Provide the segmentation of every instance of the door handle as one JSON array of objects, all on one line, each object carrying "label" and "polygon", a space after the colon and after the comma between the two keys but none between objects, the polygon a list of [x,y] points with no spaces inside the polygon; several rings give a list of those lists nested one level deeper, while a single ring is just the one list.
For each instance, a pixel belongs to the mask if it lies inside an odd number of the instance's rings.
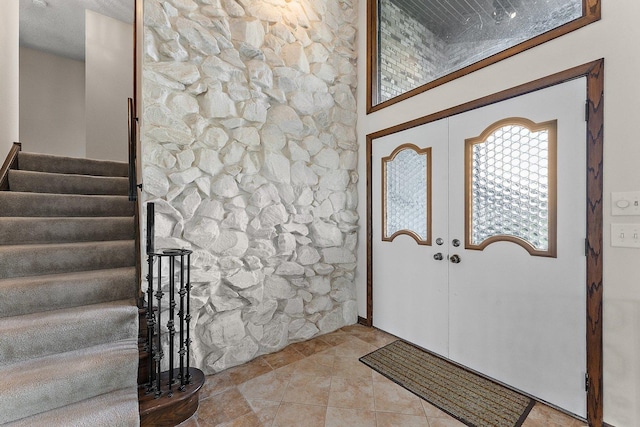
[{"label": "door handle", "polygon": [[450,255],[449,259],[452,263],[457,264],[461,262],[461,259],[459,255],[455,254],[451,256]]},{"label": "door handle", "polygon": [[439,252],[433,255],[434,260],[441,261],[439,260],[443,260],[443,254]]}]

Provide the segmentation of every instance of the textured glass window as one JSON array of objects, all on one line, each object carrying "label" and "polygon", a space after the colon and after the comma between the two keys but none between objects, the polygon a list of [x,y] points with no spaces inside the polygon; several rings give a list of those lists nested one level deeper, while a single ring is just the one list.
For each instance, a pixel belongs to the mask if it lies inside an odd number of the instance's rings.
[{"label": "textured glass window", "polygon": [[368,113],[459,77],[600,19],[600,0],[590,0],[588,7],[583,0],[368,0],[369,12],[372,18],[368,26],[369,51],[372,59],[368,64],[369,82],[367,105]]},{"label": "textured glass window", "polygon": [[430,244],[431,237],[430,228],[430,194],[429,190],[430,174],[431,148],[421,149],[411,144],[405,144],[395,149],[390,156],[382,159],[383,165],[383,181],[382,185],[383,193],[383,240],[390,241],[400,234],[407,234],[414,238],[419,244]]},{"label": "textured glass window", "polygon": [[538,125],[525,119],[509,119],[501,124],[494,125],[478,139],[467,140],[467,210],[469,214],[467,221],[467,247],[481,249],[494,241],[509,240],[522,245],[533,254],[553,256],[555,249],[555,121]]}]

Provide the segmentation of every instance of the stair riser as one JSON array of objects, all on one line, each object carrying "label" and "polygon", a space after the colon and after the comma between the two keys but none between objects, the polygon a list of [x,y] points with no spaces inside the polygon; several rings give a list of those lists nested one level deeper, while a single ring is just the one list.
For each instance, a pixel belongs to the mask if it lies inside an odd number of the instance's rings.
[{"label": "stair riser", "polygon": [[82,175],[60,174],[56,174],[15,170],[9,171],[9,185],[10,191],[62,194],[108,195],[128,195],[128,179],[123,177],[98,177]]},{"label": "stair riser", "polygon": [[73,217],[93,217],[134,216],[134,203],[130,202],[126,196],[92,196],[70,195],[55,195],[39,193],[0,192],[0,217],[60,217],[64,216]]},{"label": "stair riser", "polygon": [[78,308],[51,311],[23,316],[5,318],[5,322],[0,322],[0,348],[4,349],[0,356],[0,366],[21,362],[27,360],[120,340],[132,338],[137,336],[137,308],[131,301],[127,307],[125,300],[116,302],[86,306]]},{"label": "stair riser", "polygon": [[107,242],[100,244],[82,243],[82,244],[23,246],[6,246],[0,247],[0,259],[3,259],[3,263],[0,267],[0,277],[9,278],[94,270],[135,266],[135,243],[131,241],[122,241],[120,242]]},{"label": "stair riser", "polygon": [[0,316],[6,317],[23,315],[48,310],[54,310],[126,299],[131,298],[137,288],[137,281],[135,268],[129,267],[120,269],[100,270],[61,275],[41,276],[0,280]]},{"label": "stair riser", "polygon": [[139,411],[137,395],[139,311],[135,304],[137,288],[134,211],[136,205],[128,200],[127,163],[68,158],[20,152],[15,163],[16,170],[9,171],[6,191],[0,191],[0,379],[0,425],[30,426],[87,426],[134,427],[139,426]]},{"label": "stair riser", "polygon": [[0,245],[9,245],[55,243],[101,241],[129,240],[134,238],[135,234],[134,221],[133,217],[87,218],[42,218],[34,217],[30,218],[0,217]]},{"label": "stair riser", "polygon": [[0,370],[0,375],[3,379],[3,386],[0,390],[0,424],[17,420],[34,414],[34,410],[39,413],[62,407],[117,390],[136,386],[138,354],[136,340],[132,339],[106,345],[93,347],[88,349],[56,355],[49,358],[30,361],[6,367]]},{"label": "stair riser", "polygon": [[40,154],[21,152],[18,157],[18,169],[25,170],[54,173],[80,174],[84,175],[107,176],[113,176],[124,177],[128,176],[128,164],[121,162],[104,161],[88,159],[51,156]]},{"label": "stair riser", "polygon": [[9,424],[5,427],[64,426],[89,426],[96,427],[100,426],[119,427],[135,427],[139,425],[139,411],[137,399],[137,388],[127,388],[102,395],[68,406],[30,417],[24,418]]}]

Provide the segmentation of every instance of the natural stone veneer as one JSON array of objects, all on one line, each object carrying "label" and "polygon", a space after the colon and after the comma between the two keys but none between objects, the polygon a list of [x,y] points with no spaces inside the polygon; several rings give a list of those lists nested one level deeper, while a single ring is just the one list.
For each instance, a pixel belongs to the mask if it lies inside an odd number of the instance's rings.
[{"label": "natural stone veneer", "polygon": [[209,374],[247,361],[259,355],[279,350],[290,342],[305,340],[357,321],[354,279],[357,217],[356,170],[356,28],[356,5],[348,0],[145,0],[142,139],[143,201],[156,201],[156,246],[192,248],[192,361]]}]

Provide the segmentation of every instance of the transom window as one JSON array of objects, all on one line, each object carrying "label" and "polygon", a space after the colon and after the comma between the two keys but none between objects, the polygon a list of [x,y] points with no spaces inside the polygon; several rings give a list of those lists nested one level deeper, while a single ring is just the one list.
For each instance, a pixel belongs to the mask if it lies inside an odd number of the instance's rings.
[{"label": "transom window", "polygon": [[369,56],[372,60],[368,62],[368,88],[367,111],[372,112],[523,51],[600,19],[600,0],[369,0],[368,46]]}]

